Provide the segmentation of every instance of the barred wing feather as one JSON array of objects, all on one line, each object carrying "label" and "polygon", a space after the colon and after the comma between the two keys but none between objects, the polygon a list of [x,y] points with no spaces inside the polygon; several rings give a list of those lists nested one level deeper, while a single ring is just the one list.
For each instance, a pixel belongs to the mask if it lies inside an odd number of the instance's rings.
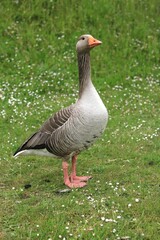
[{"label": "barred wing feather", "polygon": [[56,113],[45,122],[39,130],[39,131],[35,133],[27,140],[23,143],[21,147],[17,149],[17,150],[14,154],[14,156],[18,153],[24,150],[35,149],[42,149],[46,148],[46,142],[51,136],[53,132],[64,124],[70,117],[71,116],[74,105],[72,105],[68,107],[61,110]]}]

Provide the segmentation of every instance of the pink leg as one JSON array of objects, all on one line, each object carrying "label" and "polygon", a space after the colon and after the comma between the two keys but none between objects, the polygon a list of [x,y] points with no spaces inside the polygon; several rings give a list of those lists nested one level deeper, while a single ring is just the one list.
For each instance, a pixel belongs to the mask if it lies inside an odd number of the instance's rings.
[{"label": "pink leg", "polygon": [[86,186],[86,183],[82,182],[71,182],[69,178],[68,172],[68,168],[69,164],[65,161],[63,161],[62,165],[64,177],[64,181],[65,185],[69,187],[70,188],[80,188]]},{"label": "pink leg", "polygon": [[93,177],[89,176],[77,176],[76,173],[76,167],[77,155],[74,155],[72,158],[72,170],[70,178],[71,178],[71,182],[85,182],[89,180],[89,179]]}]

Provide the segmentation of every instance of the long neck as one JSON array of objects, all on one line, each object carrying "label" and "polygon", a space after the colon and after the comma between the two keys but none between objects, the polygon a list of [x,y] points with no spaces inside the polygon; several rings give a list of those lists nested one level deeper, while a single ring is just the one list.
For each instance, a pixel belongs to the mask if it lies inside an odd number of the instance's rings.
[{"label": "long neck", "polygon": [[82,54],[78,53],[78,62],[79,78],[79,97],[80,99],[82,95],[84,91],[84,90],[87,86],[87,85],[91,84],[91,80],[90,63],[90,56],[89,52],[87,52]]}]

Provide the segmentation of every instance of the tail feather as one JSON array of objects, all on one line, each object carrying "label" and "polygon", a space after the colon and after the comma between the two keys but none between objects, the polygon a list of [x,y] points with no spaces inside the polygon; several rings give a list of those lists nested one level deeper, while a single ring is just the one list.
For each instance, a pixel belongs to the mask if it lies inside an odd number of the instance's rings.
[{"label": "tail feather", "polygon": [[14,156],[19,155],[17,154],[25,150],[34,149],[44,149],[45,147],[45,143],[48,138],[50,135],[50,134],[43,132],[45,133],[41,132],[37,132],[35,133],[27,140],[19,147],[13,155]]}]

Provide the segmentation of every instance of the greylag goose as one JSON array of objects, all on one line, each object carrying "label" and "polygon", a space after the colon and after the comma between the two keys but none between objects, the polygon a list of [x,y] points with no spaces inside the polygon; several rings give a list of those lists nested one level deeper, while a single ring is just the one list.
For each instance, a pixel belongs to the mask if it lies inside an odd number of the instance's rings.
[{"label": "greylag goose", "polygon": [[[57,157],[63,159],[62,164],[65,185],[71,188],[85,187],[86,183],[92,176],[83,176],[81,177],[76,175],[76,167],[77,155],[83,150],[88,148],[104,131],[108,120],[108,115],[106,107],[104,105],[91,80],[90,61],[90,50],[95,47],[101,44],[102,42],[94,38],[90,35],[82,35],[78,41],[76,47],[78,59],[79,81],[79,96],[76,103],[59,111],[52,116],[43,124],[39,130],[35,133],[18,148],[14,155],[16,157],[20,155],[36,154],[36,155]],[[69,165],[67,160],[72,159],[71,175],[68,174],[68,169]]]}]

